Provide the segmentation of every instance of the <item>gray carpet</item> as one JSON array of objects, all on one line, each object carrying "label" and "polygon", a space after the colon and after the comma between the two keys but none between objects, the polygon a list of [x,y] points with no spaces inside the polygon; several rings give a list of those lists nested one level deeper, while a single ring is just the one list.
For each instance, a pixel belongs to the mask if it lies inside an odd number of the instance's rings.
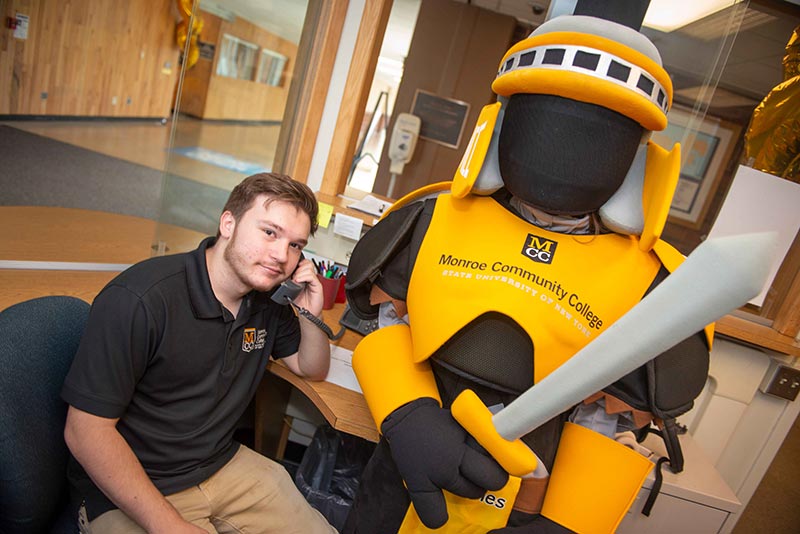
[{"label": "gray carpet", "polygon": [[198,183],[188,179],[122,160],[7,126],[0,127],[0,205],[38,205],[90,209],[143,217],[211,234],[215,232],[219,215],[229,192],[222,189]]}]

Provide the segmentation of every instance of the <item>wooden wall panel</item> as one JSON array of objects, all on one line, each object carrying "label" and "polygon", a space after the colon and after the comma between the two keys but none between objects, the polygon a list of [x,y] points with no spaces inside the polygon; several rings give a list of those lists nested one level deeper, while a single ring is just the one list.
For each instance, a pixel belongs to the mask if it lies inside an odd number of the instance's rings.
[{"label": "wooden wall panel", "polygon": [[179,52],[174,38],[176,19],[172,0],[133,0],[126,2],[111,0],[5,0],[2,19],[21,13],[30,16],[27,40],[13,38],[13,31],[4,25],[0,30],[0,114],[131,117],[165,117],[169,115],[173,91],[179,71],[178,60]]},{"label": "wooden wall panel", "polygon": [[273,169],[291,176],[295,179],[307,183],[334,66],[334,62],[330,58],[336,57],[350,0],[310,0],[292,75],[301,80],[291,85],[287,104],[288,109],[284,116],[276,149],[276,156],[273,163]]},{"label": "wooden wall panel", "polygon": [[[458,148],[447,147],[426,139],[419,139],[412,159],[397,180],[393,193],[396,198],[430,183],[452,180],[482,107],[496,99],[491,87],[500,61],[512,43],[516,22],[514,18],[470,5],[446,0],[423,0],[405,66],[388,132],[393,130],[396,116],[402,112],[411,112],[417,88],[439,96],[469,103],[470,107]],[[386,195],[390,181],[388,141],[382,151],[373,192]]]},{"label": "wooden wall panel", "polygon": [[335,196],[344,192],[348,175],[356,148],[358,137],[383,40],[391,11],[392,0],[368,0],[364,5],[355,44],[336,122],[335,129],[337,133],[332,139],[328,154],[323,180],[319,192],[328,195]]},{"label": "wooden wall panel", "polygon": [[223,35],[228,34],[281,54],[288,57],[284,72],[292,73],[298,46],[238,17],[231,21],[227,21],[209,13],[200,11],[205,26],[200,40],[215,45],[216,49],[213,60],[206,59],[201,57],[195,67],[186,72],[181,97],[181,112],[207,119],[260,120],[281,121],[288,96],[291,79],[287,74],[281,87],[274,87],[248,80],[236,79],[214,75],[221,48]]}]

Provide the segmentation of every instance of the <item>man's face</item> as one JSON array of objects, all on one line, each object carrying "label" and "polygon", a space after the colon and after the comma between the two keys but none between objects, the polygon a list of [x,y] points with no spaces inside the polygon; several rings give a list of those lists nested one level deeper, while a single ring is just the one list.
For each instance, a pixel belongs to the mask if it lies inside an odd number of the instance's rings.
[{"label": "man's face", "polygon": [[306,213],[290,204],[280,201],[265,202],[268,198],[264,195],[259,195],[249,209],[233,225],[233,232],[224,253],[224,257],[234,274],[245,286],[261,291],[268,291],[289,277],[299,262],[302,249],[306,245],[310,230],[310,220]]}]

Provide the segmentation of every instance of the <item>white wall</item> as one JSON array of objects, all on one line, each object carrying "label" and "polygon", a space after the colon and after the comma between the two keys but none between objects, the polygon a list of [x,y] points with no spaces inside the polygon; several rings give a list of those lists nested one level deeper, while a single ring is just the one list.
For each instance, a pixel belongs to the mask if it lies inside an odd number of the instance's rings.
[{"label": "white wall", "polygon": [[[744,509],[752,496],[800,411],[800,400],[793,402],[762,393],[758,388],[767,372],[772,358],[798,368],[798,359],[717,337],[711,355],[710,375],[705,389],[695,403],[695,408],[678,420],[689,427],[689,431],[742,503]],[[735,521],[726,524],[724,532],[730,532],[735,525]]]}]

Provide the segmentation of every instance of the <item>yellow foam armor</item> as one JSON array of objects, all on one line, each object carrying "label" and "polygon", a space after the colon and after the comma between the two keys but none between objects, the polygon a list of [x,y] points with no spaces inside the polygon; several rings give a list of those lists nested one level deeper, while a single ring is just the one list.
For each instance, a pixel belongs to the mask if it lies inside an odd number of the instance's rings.
[{"label": "yellow foam armor", "polygon": [[366,401],[378,429],[386,417],[397,408],[415,399],[429,397],[441,402],[434,377],[428,362],[413,362],[412,357],[412,347],[410,330],[407,325],[392,325],[375,331],[364,338],[354,350],[352,362],[354,371],[361,387]]},{"label": "yellow foam armor", "polygon": [[[622,114],[636,121],[648,130],[661,131],[667,126],[667,118],[665,112],[652,102],[623,86],[604,79],[590,77],[579,72],[546,68],[523,68],[504,73],[497,77],[492,86],[493,91],[499,95],[508,96],[519,93],[556,95],[578,101],[597,104]],[[647,71],[665,90],[669,108],[672,101],[672,84],[668,74],[660,65],[645,55],[616,41],[595,35],[563,31],[534,35],[517,43],[504,56],[500,66],[512,55],[522,50],[545,45],[561,45],[584,46],[608,52]]]},{"label": "yellow foam armor", "polygon": [[578,534],[610,534],[614,532],[635,498],[653,464],[642,455],[600,434],[578,425],[566,423],[561,438],[541,514]]},{"label": "yellow foam armor", "polygon": [[[538,382],[596,337],[640,300],[661,265],[655,253],[639,250],[637,238],[614,234],[574,236],[553,233],[533,226],[514,215],[491,198],[470,195],[461,200],[445,194],[439,196],[428,231],[419,251],[409,285],[407,300],[413,340],[413,360],[424,361],[467,324],[484,313],[497,312],[509,316],[529,334],[535,348],[534,379]],[[537,262],[525,254],[537,248],[543,260],[549,253],[550,263]],[[453,235],[453,228],[459,229],[458,236]]]},{"label": "yellow foam armor", "polygon": [[451,411],[454,417],[498,462],[510,474],[519,477],[532,473],[536,469],[538,462],[537,457],[529,447],[519,439],[512,441],[507,440],[500,435],[494,426],[491,413],[473,391],[468,389],[461,392],[451,406]]}]

